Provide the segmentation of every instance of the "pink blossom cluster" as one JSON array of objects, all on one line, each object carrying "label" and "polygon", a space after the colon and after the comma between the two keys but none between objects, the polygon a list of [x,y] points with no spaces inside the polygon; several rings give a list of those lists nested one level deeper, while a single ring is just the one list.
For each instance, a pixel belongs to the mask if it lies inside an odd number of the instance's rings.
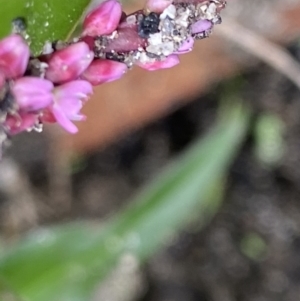
[{"label": "pink blossom cluster", "polygon": [[116,0],[106,0],[88,14],[84,20],[82,36],[69,43],[62,43],[56,47],[45,47],[45,51],[38,57],[31,57],[29,46],[20,34],[14,33],[0,41],[0,112],[2,135],[9,136],[28,130],[40,130],[44,122],[55,122],[71,133],[77,133],[77,128],[73,121],[84,120],[85,116],[79,112],[93,90],[93,86],[118,79],[135,64],[149,71],[173,67],[179,63],[178,55],[191,51],[195,40],[207,37],[210,33],[214,25],[220,23],[220,12],[225,6],[226,0],[148,0],[145,9],[126,16],[122,9],[121,4]]}]

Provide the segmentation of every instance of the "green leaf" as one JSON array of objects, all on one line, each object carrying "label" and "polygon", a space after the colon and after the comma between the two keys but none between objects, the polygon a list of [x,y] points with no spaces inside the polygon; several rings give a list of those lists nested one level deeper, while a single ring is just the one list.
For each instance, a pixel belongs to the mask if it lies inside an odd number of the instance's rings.
[{"label": "green leaf", "polygon": [[277,115],[270,113],[264,113],[258,116],[254,129],[255,147],[255,152],[256,156],[259,160],[265,167],[274,168],[278,166],[283,158],[285,151],[285,142],[284,138],[286,133],[286,127],[283,121]]},{"label": "green leaf", "polygon": [[149,186],[144,189],[126,208],[103,225],[83,223],[71,224],[48,229],[43,229],[31,234],[28,238],[3,254],[0,259],[0,274],[20,296],[29,301],[87,301],[97,282],[106,276],[124,255],[129,253],[139,261],[144,261],[160,248],[169,244],[170,240],[186,223],[197,220],[197,224],[203,225],[207,219],[217,210],[222,194],[222,181],[247,131],[249,111],[237,104],[228,111],[223,111],[221,120],[213,131],[193,145],[184,155],[179,158]]},{"label": "green leaf", "polygon": [[12,20],[18,17],[25,17],[28,25],[28,32],[31,42],[31,48],[36,55],[41,52],[43,46],[46,41],[65,40],[70,33],[76,26],[86,8],[90,4],[91,0],[74,0],[70,1],[56,0],[2,0],[1,2],[0,17],[1,22],[0,31],[0,37],[2,38],[10,33]]}]

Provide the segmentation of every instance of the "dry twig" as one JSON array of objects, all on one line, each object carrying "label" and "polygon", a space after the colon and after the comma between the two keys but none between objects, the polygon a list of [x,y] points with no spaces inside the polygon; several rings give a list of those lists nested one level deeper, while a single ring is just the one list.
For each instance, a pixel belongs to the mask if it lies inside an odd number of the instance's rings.
[{"label": "dry twig", "polygon": [[233,20],[229,20],[227,17],[227,22],[223,24],[218,28],[218,32],[224,37],[233,42],[245,50],[263,61],[284,75],[288,78],[300,89],[300,64],[283,48],[279,45],[272,42],[268,40],[262,36],[244,27]]}]

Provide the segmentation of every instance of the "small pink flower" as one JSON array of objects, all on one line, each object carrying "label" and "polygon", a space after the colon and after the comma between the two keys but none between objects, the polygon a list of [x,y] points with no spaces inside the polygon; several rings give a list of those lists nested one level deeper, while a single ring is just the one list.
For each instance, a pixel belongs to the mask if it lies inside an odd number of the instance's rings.
[{"label": "small pink flower", "polygon": [[166,8],[171,4],[173,3],[173,0],[147,0],[146,5],[146,9],[147,9],[151,12],[161,13]]},{"label": "small pink flower", "polygon": [[108,0],[101,3],[97,8],[87,15],[83,23],[83,35],[96,36],[104,35],[112,33],[117,27],[121,18],[122,14],[122,10],[120,2],[116,0]]},{"label": "small pink flower", "polygon": [[54,52],[51,56],[48,62],[49,66],[46,72],[46,78],[55,83],[62,83],[74,80],[78,78],[85,69],[89,66],[93,59],[94,55],[85,42],[78,42],[67,47],[61,50]]},{"label": "small pink flower", "polygon": [[107,82],[113,81],[119,79],[127,70],[127,66],[123,63],[115,61],[98,59],[99,60],[94,60],[92,63],[82,75],[82,78],[86,80],[92,84],[93,85],[98,85]]},{"label": "small pink flower", "polygon": [[35,77],[23,77],[16,80],[13,84],[11,88],[12,93],[18,106],[21,111],[36,111],[44,108],[51,104],[53,98],[52,93],[53,85],[50,81],[43,79]]},{"label": "small pink flower", "polygon": [[31,130],[33,126],[39,123],[39,115],[34,113],[27,113],[23,112],[15,115],[8,115],[3,125],[5,129],[6,132],[10,135],[14,135],[27,130]]},{"label": "small pink flower", "polygon": [[195,34],[203,32],[210,29],[212,27],[212,23],[210,21],[206,20],[201,20],[199,21],[195,22],[197,23],[192,24],[191,29],[192,33]]},{"label": "small pink flower", "polygon": [[137,62],[137,65],[144,69],[148,70],[149,71],[154,71],[156,70],[170,68],[178,64],[179,64],[179,60],[178,56],[174,54],[167,57],[163,60],[162,61],[158,61],[145,63]]},{"label": "small pink flower", "polygon": [[28,46],[20,35],[13,34],[0,41],[0,70],[5,76],[5,77],[9,79],[16,78],[23,75],[26,69],[30,54],[30,51]]},{"label": "small pink flower", "polygon": [[59,86],[54,89],[53,93],[54,97],[54,101],[52,105],[48,107],[45,111],[45,116],[41,118],[44,121],[52,121],[53,119],[58,123],[66,130],[71,133],[76,133],[78,130],[71,120],[77,121],[85,119],[85,116],[80,113],[84,100],[86,100],[89,94],[92,94],[92,87],[90,83],[86,81],[82,80],[77,80]]}]

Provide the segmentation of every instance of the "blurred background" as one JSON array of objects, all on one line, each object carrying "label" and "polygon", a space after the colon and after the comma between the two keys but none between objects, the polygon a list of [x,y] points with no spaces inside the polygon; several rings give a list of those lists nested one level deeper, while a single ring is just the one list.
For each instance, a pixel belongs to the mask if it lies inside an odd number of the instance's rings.
[{"label": "blurred background", "polygon": [[[223,24],[215,27],[211,38],[196,42],[194,52],[180,56],[181,64],[171,69],[149,72],[136,67],[120,80],[97,87],[93,97],[83,108],[88,120],[79,124],[79,133],[72,136],[51,125],[42,134],[27,133],[14,137],[0,164],[0,253],[0,272],[24,292],[24,296],[34,296],[31,300],[39,300],[39,293],[33,294],[20,279],[32,277],[25,271],[22,275],[22,259],[34,267],[63,252],[66,241],[62,240],[60,248],[49,233],[41,238],[40,234],[56,225],[53,235],[59,235],[60,227],[88,221],[99,226],[99,234],[106,224],[112,225],[105,237],[115,249],[114,223],[122,230],[129,222],[138,220],[129,234],[131,244],[138,244],[142,251],[107,252],[114,255],[114,260],[92,247],[90,255],[115,262],[100,275],[91,300],[121,301],[300,301],[300,57],[300,0],[228,0],[228,6],[223,12]],[[205,210],[197,207],[191,200],[189,185],[176,180],[173,184],[178,200],[168,203],[159,193],[151,198],[136,197],[142,189],[154,181],[159,182],[161,172],[171,164],[175,169],[163,176],[164,190],[171,176],[182,175],[186,158],[191,157],[189,149],[194,147],[203,161],[191,179],[210,174],[207,179],[196,183],[200,190],[196,194],[200,204],[205,199]],[[149,226],[149,236],[145,235],[145,245],[139,235],[139,222],[142,226],[159,224],[161,231],[167,233],[156,246],[150,244],[160,232]],[[28,257],[17,243],[25,238],[27,244],[33,241],[33,249],[42,257]],[[226,118],[228,111],[233,111],[242,105],[247,112],[241,113],[239,121],[232,124],[234,118]],[[127,13],[142,7],[141,1],[131,1],[123,4]],[[77,256],[70,265],[80,275],[89,276],[90,270],[76,270]],[[143,212],[136,205],[139,201],[146,204]],[[8,295],[2,294],[2,300],[17,300]],[[157,211],[154,215],[148,207],[154,203]],[[28,233],[34,233],[35,240],[26,239]],[[176,225],[173,232],[167,236],[174,220]],[[56,251],[46,251],[49,243]],[[36,284],[35,289],[40,293],[43,287]],[[61,301],[78,299],[64,296]],[[219,122],[218,136],[213,132]],[[37,275],[43,275],[44,270],[36,270]],[[183,211],[185,222],[179,222]],[[73,235],[78,240],[85,239]]]}]

